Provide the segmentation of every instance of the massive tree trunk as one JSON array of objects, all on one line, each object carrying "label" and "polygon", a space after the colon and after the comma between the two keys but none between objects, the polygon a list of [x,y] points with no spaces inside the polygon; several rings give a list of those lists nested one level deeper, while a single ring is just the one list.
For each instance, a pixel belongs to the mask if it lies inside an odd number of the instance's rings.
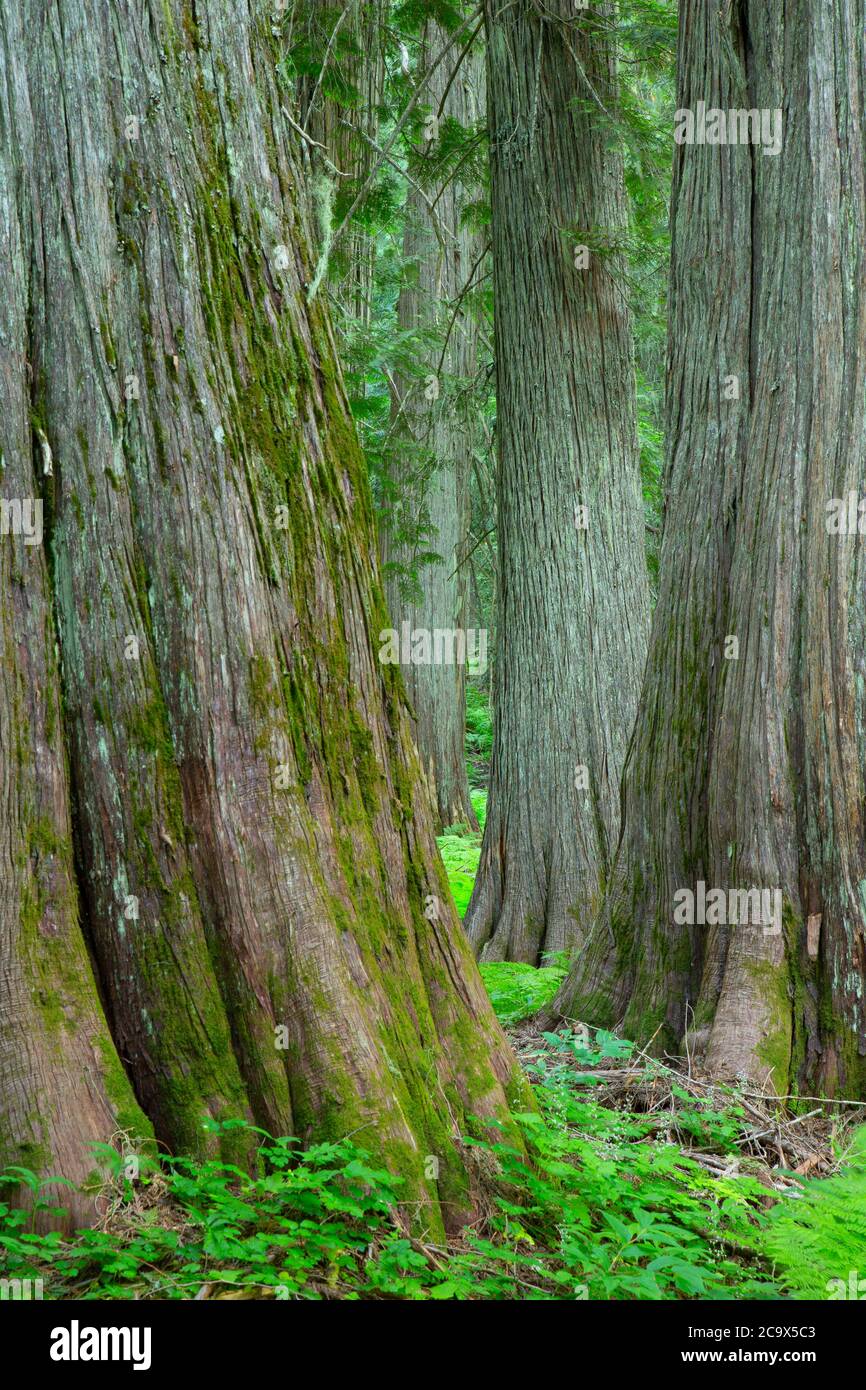
[{"label": "massive tree trunk", "polygon": [[[783,1092],[799,1086],[862,1095],[866,1078],[864,767],[864,643],[866,604],[862,539],[828,532],[830,499],[860,498],[866,483],[866,296],[864,292],[864,8],[862,0],[794,1],[786,7],[690,0],[681,5],[678,107],[779,111],[781,153],[740,145],[681,145],[675,159],[668,413],[669,479],[659,595],[636,734],[624,781],[624,834],[608,900],[589,949],[559,994],[557,1008],[598,1023],[622,1022],[627,1035],[677,1045],[690,1028],[689,1048],[714,1072],[743,1074]],[[727,894],[720,925],[678,924],[686,897],[716,888]],[[735,925],[729,889],[767,890],[760,921]]]},{"label": "massive tree trunk", "polygon": [[[437,629],[465,633],[469,472],[478,429],[467,387],[477,370],[478,322],[469,305],[473,285],[483,274],[483,238],[461,223],[461,210],[475,191],[459,173],[440,189],[409,189],[404,249],[410,282],[401,291],[398,307],[400,327],[426,338],[415,378],[400,380],[400,412],[424,481],[408,488],[395,478],[396,502],[379,527],[390,611],[396,629],[431,632]],[[464,750],[466,660],[428,661],[401,666],[415,718],[415,736],[441,827],[463,822],[478,828],[469,793]],[[436,123],[425,127],[435,141],[437,127],[450,120],[470,129],[483,115],[484,61],[479,42],[463,56],[464,34],[446,59],[431,70],[423,99]],[[423,545],[439,558],[418,567],[416,583],[407,586],[405,573],[412,570],[415,552],[401,537],[407,509],[428,528]],[[419,80],[447,46],[449,36],[433,21],[426,26],[418,75]],[[473,631],[465,652],[477,651],[486,640]]]},{"label": "massive tree trunk", "polygon": [[424,800],[399,676],[378,662],[373,640],[387,620],[377,570],[369,492],[324,310],[304,294],[313,271],[295,158],[299,141],[283,114],[269,6],[100,4],[98,0],[2,0],[0,24],[4,58],[2,233],[13,276],[1,313],[3,494],[45,503],[45,547],[3,537],[1,829],[7,873],[2,922],[0,1090],[4,1155],[77,1178],[89,1164],[88,1142],[135,1121],[135,1107],[100,1012],[78,924],[80,914],[114,1043],[158,1139],[171,1150],[202,1151],[202,1116],[249,1116],[275,1134],[362,1134],[362,1143],[398,1170],[434,1230],[465,1216],[472,1194],[459,1142],[469,1114],[502,1117],[516,1070],[452,911]]},{"label": "massive tree trunk", "polygon": [[466,920],[470,940],[486,959],[537,960],[541,952],[578,947],[604,878],[618,825],[620,774],[636,710],[648,628],[648,596],[637,456],[631,325],[617,244],[625,225],[623,167],[607,118],[616,98],[615,47],[596,6],[588,17],[563,0],[541,7],[527,0],[504,6],[489,0],[487,15],[497,387],[499,582],[498,652],[494,678],[495,719],[489,808],[478,876]]}]

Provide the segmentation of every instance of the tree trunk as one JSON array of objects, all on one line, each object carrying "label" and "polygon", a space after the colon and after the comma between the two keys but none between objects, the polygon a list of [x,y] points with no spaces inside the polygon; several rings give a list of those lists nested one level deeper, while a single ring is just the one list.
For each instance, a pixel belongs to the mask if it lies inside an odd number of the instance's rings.
[{"label": "tree trunk", "polygon": [[[863,72],[863,0],[830,0],[820,7],[798,0],[778,12],[756,3],[691,0],[681,6],[678,107],[779,111],[781,153],[741,144],[679,146],[674,171],[668,418],[669,479],[660,590],[637,729],[624,781],[624,834],[609,896],[589,950],[561,990],[556,1008],[596,1022],[621,1022],[628,1036],[679,1043],[688,1027],[690,1051],[714,1073],[744,1075],[784,1092],[798,1087],[863,1095],[866,1076],[864,769],[864,561],[860,536],[829,533],[828,503],[865,489],[866,339]],[[710,927],[682,922],[683,889],[698,892],[724,891],[726,913]],[[731,903],[730,889],[768,891],[758,924]]]},{"label": "tree trunk", "polygon": [[[409,189],[404,249],[411,280],[400,292],[398,311],[400,328],[428,335],[415,379],[399,381],[402,399],[397,405],[421,463],[422,482],[406,490],[380,524],[380,540],[386,568],[386,591],[394,630],[465,632],[467,579],[466,560],[469,519],[469,473],[477,429],[467,388],[477,370],[478,324],[467,302],[474,281],[483,274],[483,237],[461,224],[461,210],[474,192],[458,174],[440,190]],[[415,737],[441,827],[464,822],[478,829],[469,791],[464,749],[466,661],[429,661],[401,667],[415,718]],[[484,56],[478,44],[460,60],[465,34],[448,57],[433,70],[425,91],[425,104],[440,125],[450,119],[469,129],[483,114]],[[403,510],[422,515],[430,533],[426,543],[439,559],[419,566],[411,593],[404,575],[414,567],[415,548],[401,539]],[[448,35],[433,21],[426,26],[418,79],[448,44]],[[473,631],[466,650],[478,651],[481,638]],[[436,126],[427,127],[435,140]]]},{"label": "tree trunk", "polygon": [[620,774],[637,705],[648,623],[648,597],[638,465],[630,314],[616,245],[625,227],[623,169],[606,114],[616,102],[615,50],[596,6],[591,16],[576,15],[570,0],[557,0],[543,9],[526,0],[502,7],[490,1],[487,12],[497,382],[499,609],[490,800],[478,876],[465,923],[471,940],[484,959],[538,960],[542,952],[577,948],[605,877],[618,826]]},{"label": "tree trunk", "polygon": [[[103,5],[94,0],[62,0],[47,10],[29,0],[2,0],[6,150],[4,234],[15,275],[3,322],[2,437],[5,494],[45,501],[45,550],[3,538],[4,624],[3,703],[2,832],[13,888],[4,905],[1,985],[25,1041],[2,1040],[0,1081],[6,1151],[77,1177],[92,1137],[108,1139],[130,1103],[84,963],[79,906],[114,1042],[159,1140],[171,1150],[203,1151],[202,1116],[248,1116],[271,1131],[307,1137],[363,1131],[361,1142],[397,1170],[434,1231],[465,1217],[473,1196],[459,1141],[470,1115],[504,1118],[506,1089],[521,1083],[453,914],[424,801],[399,676],[377,662],[373,639],[385,623],[368,486],[324,310],[304,294],[313,272],[296,163],[299,139],[285,119],[269,6]],[[75,834],[75,873],[69,841],[69,799]],[[62,718],[54,642],[60,651]]]},{"label": "tree trunk", "polygon": [[[23,172],[34,167],[33,126],[19,61],[28,40],[21,9],[0,9],[0,68],[7,76],[0,93],[0,254],[5,273],[0,305],[0,651],[0,844],[3,892],[0,896],[0,1169],[13,1162],[44,1174],[58,1172],[81,1184],[95,1166],[91,1144],[108,1141],[117,1129],[148,1133],[106,1026],[80,929],[54,623],[51,616],[51,578],[34,503],[28,286],[32,261],[31,205],[23,193]],[[51,1186],[44,1197],[65,1202],[75,1223],[92,1220],[96,1213],[90,1197]],[[22,528],[21,503],[26,507],[29,535]]]}]

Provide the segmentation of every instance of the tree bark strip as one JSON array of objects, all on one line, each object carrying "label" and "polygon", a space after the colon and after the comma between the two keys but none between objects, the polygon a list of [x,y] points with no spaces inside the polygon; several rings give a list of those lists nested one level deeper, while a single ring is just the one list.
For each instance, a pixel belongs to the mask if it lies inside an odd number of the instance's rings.
[{"label": "tree bark strip", "polygon": [[[82,1184],[96,1165],[90,1145],[109,1142],[118,1129],[148,1130],[116,1053],[101,1007],[79,924],[79,900],[74,868],[70,803],[50,577],[43,545],[28,542],[20,527],[0,536],[0,861],[0,1168],[15,1162],[43,1174],[58,1172]],[[0,68],[12,77],[0,88],[0,254],[5,271],[0,307],[0,496],[4,505],[33,507],[38,498],[32,447],[28,289],[31,259],[31,207],[22,175],[35,161],[33,121],[22,76],[15,64],[27,41],[21,9],[0,10]],[[50,1186],[43,1196],[66,1203],[74,1223],[94,1219],[92,1198]],[[38,541],[37,510],[30,511],[30,541]]]},{"label": "tree bark strip", "polygon": [[[413,280],[401,290],[398,306],[400,326],[409,331],[427,330],[430,339],[414,380],[400,380],[402,418],[422,457],[430,456],[429,477],[425,474],[421,497],[413,487],[395,503],[395,516],[385,517],[379,528],[383,561],[397,568],[386,572],[386,590],[392,621],[398,631],[407,622],[411,631],[465,633],[467,585],[466,560],[469,519],[469,473],[478,431],[470,400],[459,394],[476,374],[478,358],[478,324],[466,302],[474,281],[483,275],[483,238],[461,223],[461,210],[473,191],[457,173],[442,189],[431,188],[428,199],[411,187],[408,194],[405,257]],[[469,793],[464,751],[466,659],[403,665],[402,672],[415,718],[414,732],[441,828],[460,823],[478,828]],[[451,55],[431,72],[424,98],[437,122],[452,120],[469,129],[483,117],[484,59],[478,41],[465,56],[458,40]],[[416,591],[407,597],[404,571],[413,569],[414,549],[400,540],[402,509],[422,512],[431,532],[425,543],[440,559],[418,567]],[[432,21],[425,28],[419,75],[425,71],[425,61],[442,53],[449,36]],[[478,651],[480,639],[475,631],[465,651]]]}]

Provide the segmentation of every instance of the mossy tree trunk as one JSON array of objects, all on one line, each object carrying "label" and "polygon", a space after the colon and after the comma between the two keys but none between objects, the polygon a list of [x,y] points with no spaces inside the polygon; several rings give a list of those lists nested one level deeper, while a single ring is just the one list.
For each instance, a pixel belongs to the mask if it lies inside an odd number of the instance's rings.
[{"label": "mossy tree trunk", "polygon": [[[477,632],[465,639],[470,470],[479,432],[471,391],[478,365],[479,325],[471,300],[484,273],[484,238],[462,221],[464,206],[480,192],[472,183],[469,158],[441,188],[424,176],[423,162],[416,173],[428,185],[409,188],[404,243],[406,284],[401,291],[398,306],[400,327],[420,340],[415,375],[401,379],[395,452],[400,456],[400,432],[404,430],[411,449],[402,478],[394,478],[394,499],[379,526],[389,608],[394,628],[431,633],[438,629],[464,634],[466,656],[487,646]],[[415,718],[414,732],[441,828],[462,822],[478,829],[470,797],[464,752],[467,661],[448,659],[401,666]],[[434,162],[450,122],[470,131],[484,116],[484,57],[478,38],[467,53],[465,32],[452,39],[432,20],[425,27],[417,78],[428,75],[423,104],[429,110],[426,158]],[[418,519],[425,529],[419,548],[438,557],[418,565]],[[457,648],[445,645],[442,653],[450,657]]]},{"label": "mossy tree trunk", "polygon": [[[666,508],[660,590],[637,729],[624,780],[624,830],[610,891],[589,948],[559,993],[557,1009],[597,1023],[621,1022],[626,1035],[676,1047],[690,1029],[689,1051],[713,1072],[743,1074],[782,1093],[797,1088],[863,1094],[866,1080],[866,847],[864,843],[864,640],[866,609],[862,536],[828,532],[832,499],[861,498],[866,484],[866,295],[864,291],[864,8],[861,0],[793,1],[784,7],[691,0],[681,5],[678,107],[779,111],[782,150],[774,155],[749,145],[681,145],[674,168]],[[756,887],[773,895],[758,923],[702,926],[675,922],[675,893]]]},{"label": "mossy tree trunk", "polygon": [[[42,1174],[58,1172],[81,1184],[96,1166],[91,1145],[109,1141],[118,1128],[148,1133],[108,1031],[80,927],[50,572],[45,545],[30,543],[21,532],[0,535],[0,1169],[14,1162]],[[32,114],[19,61],[28,41],[23,10],[0,9],[0,68],[8,79],[0,89],[0,254],[4,268],[4,294],[0,295],[0,497],[4,505],[27,501],[30,507],[38,494],[33,461],[29,278],[32,264],[32,206],[23,182],[34,158]],[[73,1221],[93,1219],[95,1210],[90,1197],[52,1189],[46,1196],[67,1203]],[[38,512],[30,511],[30,541],[36,542]],[[43,466],[37,440],[37,471]]]},{"label": "mossy tree trunk", "polygon": [[[1,420],[5,495],[42,498],[47,532],[42,549],[3,538],[1,833],[13,892],[3,903],[1,984],[14,1028],[0,1049],[4,1152],[76,1178],[88,1166],[87,1143],[136,1118],[116,1049],[158,1139],[170,1149],[200,1152],[210,1144],[201,1117],[248,1116],[274,1133],[333,1136],[361,1130],[361,1142],[405,1177],[407,1194],[437,1230],[467,1214],[473,1196],[458,1138],[472,1115],[503,1118],[516,1069],[452,911],[424,797],[399,675],[378,663],[373,640],[385,623],[369,494],[325,311],[304,292],[313,272],[295,132],[285,117],[270,6],[105,5],[96,0],[62,0],[48,10],[28,0],[3,0],[0,36],[5,49],[3,231],[14,277],[2,327]],[[104,1015],[85,958],[82,928],[92,953]]]},{"label": "mossy tree trunk", "polygon": [[605,876],[618,829],[620,775],[637,705],[650,617],[637,448],[631,323],[620,248],[626,221],[622,158],[610,124],[618,94],[611,6],[581,12],[568,0],[539,5],[529,0],[503,5],[486,5],[497,387],[499,602],[490,798],[478,875],[465,923],[471,942],[484,958],[537,962],[542,952],[579,948]]}]

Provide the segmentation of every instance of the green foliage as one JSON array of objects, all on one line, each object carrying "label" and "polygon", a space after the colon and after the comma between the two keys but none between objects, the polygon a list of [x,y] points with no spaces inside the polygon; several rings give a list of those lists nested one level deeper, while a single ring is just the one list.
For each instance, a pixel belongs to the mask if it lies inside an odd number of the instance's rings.
[{"label": "green foliage", "polygon": [[340,6],[317,6],[305,6],[304,21],[297,29],[287,29],[288,44],[281,62],[282,75],[290,81],[305,77],[319,82],[323,96],[336,106],[349,110],[358,108],[362,100],[356,79],[357,60],[360,56],[358,45],[349,27],[342,24]]},{"label": "green foliage", "polygon": [[674,1085],[671,1094],[687,1103],[676,1111],[676,1126],[679,1133],[689,1135],[701,1146],[716,1152],[737,1155],[740,1151],[736,1141],[741,1131],[744,1109],[733,1102],[728,1109],[721,1110],[706,1102],[697,1102],[689,1093]]},{"label": "green foliage", "polygon": [[645,514],[647,562],[653,589],[657,584],[662,504],[662,475],[664,451],[663,416],[663,391],[667,328],[667,274],[670,251],[668,212],[671,173],[669,133],[673,108],[673,89],[669,74],[651,81],[636,76],[632,85],[625,89],[623,97],[628,112],[630,137],[625,147],[625,181],[629,197],[631,240],[629,275],[635,345],[638,431],[641,477]]},{"label": "green foliage", "polygon": [[452,32],[459,27],[466,17],[465,7],[445,0],[404,0],[395,6],[392,18],[393,24],[408,33],[419,33],[427,21],[433,21],[448,32]]},{"label": "green foliage", "polygon": [[[866,1279],[866,1126],[861,1126],[853,1136],[842,1172],[831,1178],[802,1180],[803,1191],[801,1199],[778,1205],[771,1213],[763,1243],[765,1253],[776,1262],[777,1278],[794,1297],[818,1299],[851,1297],[848,1278],[855,1273],[855,1283]],[[840,1279],[846,1292],[831,1283]]]},{"label": "green foliage", "polygon": [[[464,126],[453,117],[445,116],[439,120],[437,138],[409,148],[407,152],[407,170],[421,187],[432,190],[447,184],[458,175],[463,185],[482,186],[486,178],[487,164],[486,122],[482,121],[473,126]],[[416,140],[423,140],[423,121],[426,113],[422,111],[414,132]],[[474,220],[486,222],[488,218],[476,208],[470,215]]]},{"label": "green foliage", "polygon": [[[43,1279],[46,1298],[98,1299],[232,1297],[503,1300],[820,1298],[857,1296],[857,1280],[866,1277],[866,1126],[855,1134],[838,1177],[801,1181],[802,1195],[770,1194],[755,1178],[735,1171],[715,1177],[667,1136],[674,1132],[689,1139],[693,1150],[738,1153],[736,1139],[750,1123],[733,1089],[718,1088],[705,1105],[674,1081],[661,1127],[657,1107],[636,1113],[599,1102],[592,1085],[613,1068],[633,1068],[644,1091],[668,1068],[639,1058],[630,1042],[607,1032],[563,1031],[544,1035],[527,1069],[533,1081],[539,1112],[517,1115],[527,1152],[474,1133],[465,1137],[487,1185],[486,1216],[444,1249],[408,1224],[418,1213],[401,1205],[402,1177],[371,1166],[367,1153],[350,1139],[303,1148],[293,1139],[274,1139],[237,1121],[210,1124],[217,1132],[248,1132],[260,1142],[253,1174],[225,1162],[182,1159],[142,1160],[134,1182],[125,1176],[123,1157],[100,1145],[100,1166],[114,1169],[103,1194],[108,1215],[100,1230],[35,1234],[33,1213],[0,1204],[0,1276]],[[481,967],[501,1019],[511,1023],[549,996],[563,973],[563,960],[536,971],[530,966],[501,964]],[[39,1199],[50,1181],[16,1167],[0,1183],[29,1186],[38,1209],[57,1210]]]},{"label": "green foliage", "polygon": [[[326,281],[353,410],[365,452],[377,513],[388,521],[390,566],[406,600],[417,596],[422,570],[440,559],[426,499],[436,460],[423,439],[416,439],[397,403],[416,400],[431,362],[440,356],[457,302],[436,304],[425,332],[406,332],[397,319],[398,294],[417,274],[404,244],[411,185],[421,186],[435,205],[449,182],[459,187],[460,221],[483,233],[490,221],[486,123],[465,125],[434,109],[422,82],[422,34],[429,19],[447,33],[462,29],[455,50],[483,42],[480,20],[470,6],[445,0],[406,0],[401,4],[366,13],[360,28],[340,5],[302,6],[297,21],[284,26],[283,76],[294,95],[314,87],[317,111],[325,104],[349,145],[339,155],[345,177],[327,171],[335,192],[331,214],[335,231],[355,204],[350,227],[331,253]],[[630,216],[628,228],[615,240],[621,253],[623,291],[632,305],[638,390],[638,427],[649,571],[656,584],[661,517],[662,417],[669,245],[668,218],[677,8],[673,0],[624,0],[618,9],[619,89],[615,104],[575,96],[623,151]],[[439,372],[440,410],[466,410],[486,437],[473,450],[467,571],[478,623],[494,628],[495,518],[492,447],[495,412],[492,363],[486,346],[473,380],[457,380]],[[459,309],[479,320],[485,345],[494,337],[490,261],[483,259],[466,268],[467,284]],[[600,251],[614,251],[608,228],[586,228],[578,239]],[[480,763],[471,749],[470,785],[483,786]],[[376,53],[373,68],[385,75],[379,87],[368,69],[368,50]],[[600,22],[589,12],[576,18],[586,26]],[[429,138],[429,116],[439,115],[434,139]],[[356,273],[362,264],[371,266],[372,280]]]},{"label": "green foliage", "polygon": [[674,66],[677,37],[677,0],[621,0],[618,12],[618,27],[626,54],[638,56],[645,71],[653,75],[669,78]]},{"label": "green foliage", "polygon": [[[296,1140],[265,1138],[258,1151],[260,1169],[254,1177],[229,1164],[165,1158],[160,1169],[144,1173],[141,1192],[158,1200],[133,1206],[115,1230],[84,1230],[68,1241],[55,1232],[44,1236],[27,1231],[31,1215],[0,1205],[0,1248],[4,1253],[4,1268],[11,1277],[44,1277],[49,1297],[182,1299],[193,1297],[204,1283],[247,1289],[252,1294],[269,1288],[283,1296],[319,1297],[338,1282],[347,1298],[364,1286],[363,1257],[368,1244],[382,1234],[394,1243],[393,1216],[400,1180],[370,1166],[365,1152],[348,1141],[321,1144],[299,1154]],[[239,1122],[224,1122],[220,1130],[246,1128]]]},{"label": "green foliage", "polygon": [[[472,832],[466,824],[447,827],[437,841],[459,916],[463,918],[468,907],[480,856],[481,832]],[[487,792],[472,788],[470,795],[480,830],[483,831],[486,819],[487,801]]]},{"label": "green foliage", "polygon": [[[482,833],[486,822],[487,792],[481,788],[487,783],[487,770],[492,742],[492,727],[488,696],[471,681],[467,685],[466,741],[467,761],[472,804]],[[471,831],[467,824],[447,827],[437,840],[458,914],[462,921],[468,907],[479,862],[482,834]]]},{"label": "green foliage", "polygon": [[[658,1080],[664,1079],[670,1103],[666,1111],[666,1128],[691,1148],[740,1157],[741,1152],[738,1142],[742,1132],[746,1112],[734,1087],[719,1085],[702,1098],[677,1083],[675,1074],[662,1064],[658,1064]],[[603,1079],[593,1069],[593,1063],[600,1059],[612,1065],[628,1063],[635,1050],[632,1043],[604,1030],[594,1030],[592,1043],[581,1033],[566,1028],[557,1033],[545,1033],[542,1037],[555,1054],[562,1054],[564,1064],[551,1073],[549,1059],[543,1064],[548,1079],[552,1074],[559,1084],[593,1086]],[[586,1071],[574,1071],[572,1059],[587,1067]],[[713,1100],[714,1092],[723,1099]]]},{"label": "green foliage", "polygon": [[488,693],[470,680],[466,686],[465,747],[468,773],[471,786],[486,786],[493,741],[492,716]]},{"label": "green foliage", "polygon": [[[587,1104],[557,1090],[541,1094],[541,1115],[522,1117],[535,1168],[528,1171],[514,1151],[500,1145],[496,1150],[505,1175],[513,1184],[515,1201],[500,1201],[498,1223],[512,1240],[519,1240],[524,1274],[538,1286],[559,1286],[561,1298],[626,1299],[773,1297],[777,1291],[751,1255],[761,1221],[759,1184],[750,1179],[715,1180],[674,1146],[638,1139],[639,1120]],[[747,1264],[733,1257],[732,1247],[747,1253]],[[550,1298],[550,1292],[524,1295]]]},{"label": "green foliage", "polygon": [[[558,1033],[543,1033],[543,1037],[555,1053],[564,1054],[563,1060],[573,1058],[579,1062],[591,1066],[600,1062],[628,1062],[634,1051],[633,1043],[605,1030],[595,1030],[592,1041],[582,1033],[565,1028]],[[585,1074],[574,1069],[564,1070],[552,1064],[549,1057],[538,1064],[541,1068],[539,1075],[549,1084],[574,1085],[585,1082],[593,1082],[597,1079],[591,1071]],[[563,956],[562,961],[563,968],[567,968],[567,962]]]},{"label": "green foliage", "polygon": [[[567,1081],[551,1075],[539,1081],[539,1113],[519,1115],[530,1161],[507,1144],[466,1136],[489,1176],[490,1216],[445,1250],[410,1232],[400,1205],[400,1177],[370,1166],[367,1155],[349,1139],[301,1150],[294,1139],[273,1139],[259,1131],[258,1169],[251,1175],[227,1163],[166,1159],[143,1170],[141,1180],[117,1202],[103,1229],[41,1235],[32,1231],[32,1215],[0,1204],[0,1262],[4,1278],[43,1278],[46,1298],[91,1299],[229,1297],[537,1300],[773,1297],[778,1292],[758,1263],[762,1189],[752,1179],[712,1179],[676,1147],[647,1138],[648,1117],[607,1110],[577,1094]],[[245,1129],[239,1121],[220,1128]]]},{"label": "green foliage", "polygon": [[567,957],[561,953],[546,959],[545,965],[539,968],[527,964],[512,962],[494,962],[480,965],[480,970],[495,1011],[503,1024],[510,1025],[532,1016],[552,1000],[568,969]]},{"label": "green foliage", "polygon": [[664,452],[664,435],[660,424],[656,423],[660,410],[659,392],[649,389],[643,376],[638,370],[637,377],[637,419],[641,480],[645,514],[647,563],[653,590],[657,589],[658,577],[662,503],[662,490],[661,481]]},{"label": "green foliage", "polygon": [[448,827],[437,841],[459,916],[463,918],[468,907],[480,856],[481,834],[470,832],[466,826]]},{"label": "green foliage", "polygon": [[[451,61],[456,64],[465,45],[482,43],[480,17],[468,6],[448,0],[409,0],[390,7],[306,5],[282,29],[284,48],[279,70],[309,128],[324,111],[328,128],[337,132],[334,149],[314,148],[313,163],[323,166],[334,189],[329,228],[319,228],[323,293],[329,297],[350,401],[367,461],[376,511],[389,524],[389,570],[407,601],[418,595],[420,571],[441,559],[427,501],[428,482],[438,463],[426,439],[414,437],[410,416],[432,366],[443,354],[458,302],[425,306],[420,317],[427,325],[407,332],[398,315],[398,294],[417,278],[417,266],[404,252],[411,186],[425,188],[434,206],[447,183],[458,182],[462,217],[480,226],[488,220],[486,122],[464,126],[449,115],[434,111],[422,72],[422,35],[429,20],[449,35],[460,29]],[[476,417],[490,395],[486,363],[476,381],[450,378],[446,369],[437,372],[440,411]],[[489,305],[474,285],[485,280],[484,270],[466,266],[472,282],[458,301],[464,314],[489,313]],[[429,116],[439,116],[434,138],[430,138]],[[435,45],[426,62],[438,57]],[[304,98],[313,104],[305,116]]]}]

